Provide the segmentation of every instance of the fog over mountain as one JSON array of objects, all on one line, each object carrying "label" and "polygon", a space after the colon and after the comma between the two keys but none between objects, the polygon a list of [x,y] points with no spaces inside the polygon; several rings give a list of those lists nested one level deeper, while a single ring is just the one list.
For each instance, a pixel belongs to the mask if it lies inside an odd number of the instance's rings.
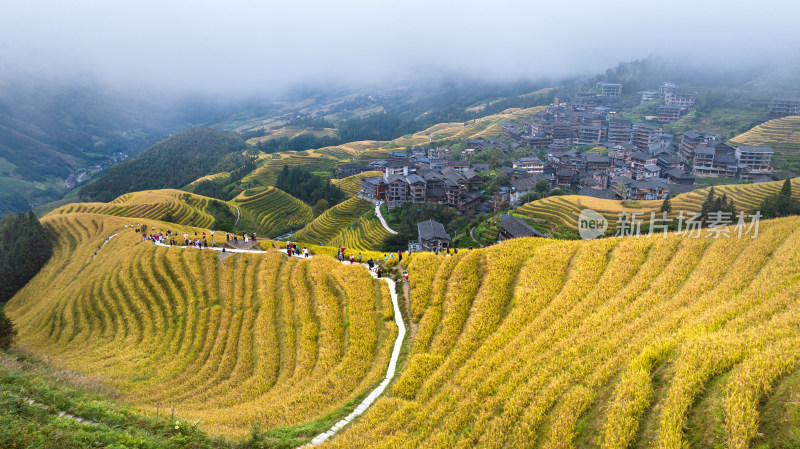
[{"label": "fog over mountain", "polygon": [[662,3],[633,0],[507,1],[395,1],[391,2],[345,1],[268,2],[250,1],[167,1],[113,2],[98,0],[63,2],[40,0],[12,0],[5,2],[0,17],[0,59],[6,75],[35,73],[40,76],[97,76],[101,81],[122,86],[156,87],[171,91],[200,91],[208,93],[240,94],[275,91],[298,83],[357,83],[392,82],[419,77],[460,75],[498,79],[591,74],[619,62],[657,54],[690,64],[733,69],[745,65],[781,62],[797,48],[796,18],[800,16],[800,2],[785,0],[734,2],[719,0],[680,0]]}]

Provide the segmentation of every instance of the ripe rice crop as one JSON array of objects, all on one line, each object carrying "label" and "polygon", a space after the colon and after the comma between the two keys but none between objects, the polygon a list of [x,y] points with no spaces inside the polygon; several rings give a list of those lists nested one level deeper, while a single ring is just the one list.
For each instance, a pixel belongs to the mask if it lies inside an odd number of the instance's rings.
[{"label": "ripe rice crop", "polygon": [[[762,234],[756,239],[684,239],[677,235],[578,242],[518,239],[451,257],[419,255],[409,263],[410,275],[420,280],[411,284],[412,316],[421,315],[409,362],[388,396],[382,398],[359,421],[330,442],[329,447],[649,447],[676,448],[690,445],[686,430],[700,427],[713,441],[701,440],[700,447],[714,446],[713,434],[734,447],[747,447],[759,430],[759,404],[785,376],[796,375],[800,366],[796,344],[800,320],[797,310],[800,288],[800,257],[794,249],[800,242],[800,218],[787,218],[762,223]],[[692,411],[711,382],[721,382],[722,421],[700,421]],[[654,377],[665,386],[656,391]]]},{"label": "ripe rice crop", "polygon": [[353,197],[329,209],[292,236],[292,240],[302,241],[316,245],[351,248],[357,250],[376,250],[390,234],[382,226],[374,213],[374,207],[368,202],[359,198]]},{"label": "ripe rice crop", "polygon": [[268,187],[265,190],[248,197],[244,191],[230,202],[239,207],[242,215],[243,222],[251,225],[253,229],[260,235],[271,236],[302,227],[313,219],[312,209],[307,204],[283,191],[274,187]]},{"label": "ripe rice crop", "polygon": [[[609,222],[609,229],[615,229],[619,213],[641,213],[645,223],[649,222],[651,212],[659,213],[663,201],[657,200],[636,202],[634,207],[624,201],[601,199],[585,196],[567,195],[549,197],[528,203],[518,208],[516,212],[532,219],[555,222],[564,227],[577,231],[579,213],[584,209],[592,209],[603,215]],[[734,203],[736,209],[750,213],[760,210],[764,200],[769,196],[778,192],[782,186],[783,181],[754,184],[726,185],[714,187],[717,198],[725,193]],[[671,199],[672,212],[668,215],[675,219],[682,210],[685,215],[700,212],[702,204],[709,193],[709,187],[678,195]],[[792,181],[793,189],[793,196],[800,198],[800,179],[795,177]]]},{"label": "ripe rice crop", "polygon": [[[119,392],[120,399],[150,412],[172,408],[180,418],[199,420],[209,431],[234,436],[245,435],[255,423],[266,429],[283,426],[299,426],[336,412],[384,377],[397,331],[386,284],[372,279],[363,267],[340,264],[330,257],[319,256],[308,260],[288,259],[281,251],[230,256],[221,261],[218,252],[154,246],[125,225],[130,219],[89,214],[57,213],[43,219],[45,226],[56,234],[55,253],[50,263],[5,308],[19,329],[19,346],[48,358],[50,362],[63,369],[90,373]],[[119,234],[104,244],[107,235]]]},{"label": "ripe rice crop", "polygon": [[357,195],[361,188],[362,180],[366,177],[372,177],[381,176],[381,171],[368,171],[340,179],[334,180],[333,184],[343,190],[348,197],[353,197]]}]

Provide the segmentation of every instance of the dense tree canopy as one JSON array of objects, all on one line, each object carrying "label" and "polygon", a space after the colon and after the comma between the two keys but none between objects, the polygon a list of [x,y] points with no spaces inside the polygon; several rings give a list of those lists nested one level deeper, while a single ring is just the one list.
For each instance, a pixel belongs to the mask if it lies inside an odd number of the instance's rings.
[{"label": "dense tree canopy", "polygon": [[196,127],[178,133],[169,138],[159,142],[135,157],[111,168],[106,175],[81,189],[79,194],[82,199],[107,202],[124,193],[148,189],[179,188],[203,176],[215,173],[218,162],[231,153],[242,153],[246,147],[245,143],[236,133],[219,131],[205,127]]},{"label": "dense tree canopy", "polygon": [[229,176],[218,179],[202,181],[193,185],[190,190],[194,193],[224,200],[230,200],[251,185],[238,183],[243,177],[253,171],[256,167],[255,158],[236,153],[232,153],[224,157],[220,161],[214,169],[215,173],[225,172],[229,172]]},{"label": "dense tree canopy", "polygon": [[790,179],[787,179],[779,192],[766,198],[763,204],[762,209],[765,218],[775,218],[800,214],[800,202],[796,198],[792,198],[792,187]]},{"label": "dense tree canopy", "polygon": [[329,206],[333,206],[339,203],[345,199],[345,195],[343,191],[336,186],[330,183],[330,180],[315,175],[300,167],[291,168],[284,166],[278,177],[275,187],[284,191],[301,200],[312,207],[317,205],[318,201],[322,199],[326,200]]},{"label": "dense tree canopy", "polygon": [[53,248],[49,233],[41,224],[32,211],[27,214],[7,215],[0,222],[0,280],[0,303],[8,300],[32,278],[36,275],[52,254]]}]

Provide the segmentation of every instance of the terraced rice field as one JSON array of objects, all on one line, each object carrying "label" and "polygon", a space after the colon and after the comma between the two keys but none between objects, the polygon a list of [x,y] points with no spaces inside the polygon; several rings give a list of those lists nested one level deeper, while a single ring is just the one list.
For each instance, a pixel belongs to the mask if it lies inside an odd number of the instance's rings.
[{"label": "terraced rice field", "polygon": [[283,191],[274,187],[268,187],[263,191],[251,196],[246,196],[244,191],[230,202],[239,207],[242,215],[243,223],[256,230],[259,235],[268,236],[274,236],[285,233],[289,230],[298,229],[302,227],[313,219],[313,212],[307,204]]},{"label": "terraced rice field", "polygon": [[428,144],[431,140],[489,138],[500,137],[502,124],[510,121],[530,119],[537,113],[545,109],[542,106],[522,109],[516,108],[508,109],[502,113],[484,117],[465,123],[457,122],[436,124],[423,131],[416,133],[409,137],[396,138],[393,143],[400,146],[423,145]]},{"label": "terraced rice field", "polygon": [[731,139],[732,143],[743,145],[762,145],[771,146],[775,148],[796,150],[800,151],[800,116],[791,116],[768,121],[757,126],[746,132]]},{"label": "terraced rice field", "polygon": [[[81,214],[53,214],[42,220],[56,235],[55,255],[37,276],[7,304],[6,311],[19,329],[19,345],[63,369],[88,373],[118,392],[120,399],[153,414],[160,403],[161,411],[174,407],[177,417],[199,420],[211,432],[237,437],[248,433],[256,422],[264,429],[285,426],[299,426],[338,411],[379,382],[385,374],[397,330],[387,286],[372,279],[362,267],[342,265],[330,257],[319,256],[309,260],[289,259],[278,251],[230,256],[221,261],[216,252],[160,247],[142,241],[134,231],[123,229],[128,220],[116,217]],[[97,246],[113,233],[120,233],[104,244],[95,257]]]},{"label": "terraced rice field", "polygon": [[210,228],[214,222],[214,218],[205,211],[207,204],[214,199],[177,190],[167,189],[129,193],[122,195],[109,203],[73,203],[55,209],[51,214],[87,213],[102,214],[122,217],[159,220],[171,216],[170,222],[178,224],[203,228]]},{"label": "terraced rice field", "polygon": [[226,180],[230,178],[230,172],[221,172],[201,177],[190,183],[190,185],[195,185],[201,182],[206,181],[213,181],[217,180],[219,181]]},{"label": "terraced rice field", "polygon": [[318,245],[368,250],[377,249],[380,245],[390,234],[381,225],[378,219],[374,215],[374,207],[368,202],[355,197],[347,200],[329,209],[292,236],[292,240]]},{"label": "terraced rice field", "polygon": [[[575,195],[549,197],[528,203],[518,208],[516,212],[533,219],[554,222],[569,229],[577,230],[578,217],[581,211],[586,208],[600,212],[609,222],[610,228],[615,229],[619,212],[642,213],[649,220],[651,211],[658,213],[663,201],[640,201],[633,203],[614,200],[607,200]],[[726,194],[733,200],[737,209],[751,213],[759,210],[765,198],[778,192],[783,185],[783,181],[765,183],[715,186],[717,197]],[[681,210],[686,214],[699,212],[711,188],[703,188],[671,198],[672,212],[669,218],[676,218]],[[800,198],[800,179],[794,178],[792,182],[793,188],[793,196]]]},{"label": "terraced rice field", "polygon": [[800,406],[792,389],[800,383],[800,231],[800,218],[762,222],[758,238],[698,239],[675,236],[571,241],[516,239],[485,249],[461,252],[456,256],[417,255],[409,264],[411,317],[417,327],[407,365],[388,396],[383,397],[358,421],[325,447],[442,447],[536,447],[671,448],[700,447],[797,447],[800,443]]},{"label": "terraced rice field", "polygon": [[279,153],[263,156],[263,161],[253,172],[243,178],[241,182],[246,182],[254,180],[265,186],[274,186],[278,176],[284,165],[292,167],[297,166],[301,166],[311,171],[323,170],[326,171],[332,171],[336,164],[344,163],[339,159],[327,154],[322,153],[317,150],[310,150],[305,152],[293,152]]},{"label": "terraced rice field", "polygon": [[369,171],[332,181],[337,186],[344,191],[344,193],[349,197],[355,197],[361,189],[362,180],[366,177],[377,177],[381,176],[381,171]]},{"label": "terraced rice field", "polygon": [[732,143],[740,145],[771,146],[775,151],[775,166],[782,169],[797,170],[800,166],[800,116],[791,116],[768,121],[757,126],[746,132],[731,139]]}]

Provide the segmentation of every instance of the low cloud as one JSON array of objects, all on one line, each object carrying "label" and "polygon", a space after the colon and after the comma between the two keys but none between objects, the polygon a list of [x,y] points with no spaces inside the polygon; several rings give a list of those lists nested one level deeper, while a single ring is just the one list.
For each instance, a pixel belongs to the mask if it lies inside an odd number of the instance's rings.
[{"label": "low cloud", "polygon": [[238,0],[223,2],[216,1],[120,2],[92,0],[65,1],[13,0],[4,4],[0,20],[0,60],[7,74],[35,72],[52,77],[90,75],[112,85],[156,87],[176,92],[189,91],[230,94],[277,91],[298,83],[376,83],[454,74],[491,79],[539,78],[591,74],[623,61],[656,54],[698,66],[722,66],[733,70],[743,65],[781,63],[799,47],[796,21],[800,14],[800,2],[769,0],[744,3],[713,0],[677,0],[667,3],[626,0],[541,2],[531,1],[400,1],[382,2],[350,1],[263,2]]}]

